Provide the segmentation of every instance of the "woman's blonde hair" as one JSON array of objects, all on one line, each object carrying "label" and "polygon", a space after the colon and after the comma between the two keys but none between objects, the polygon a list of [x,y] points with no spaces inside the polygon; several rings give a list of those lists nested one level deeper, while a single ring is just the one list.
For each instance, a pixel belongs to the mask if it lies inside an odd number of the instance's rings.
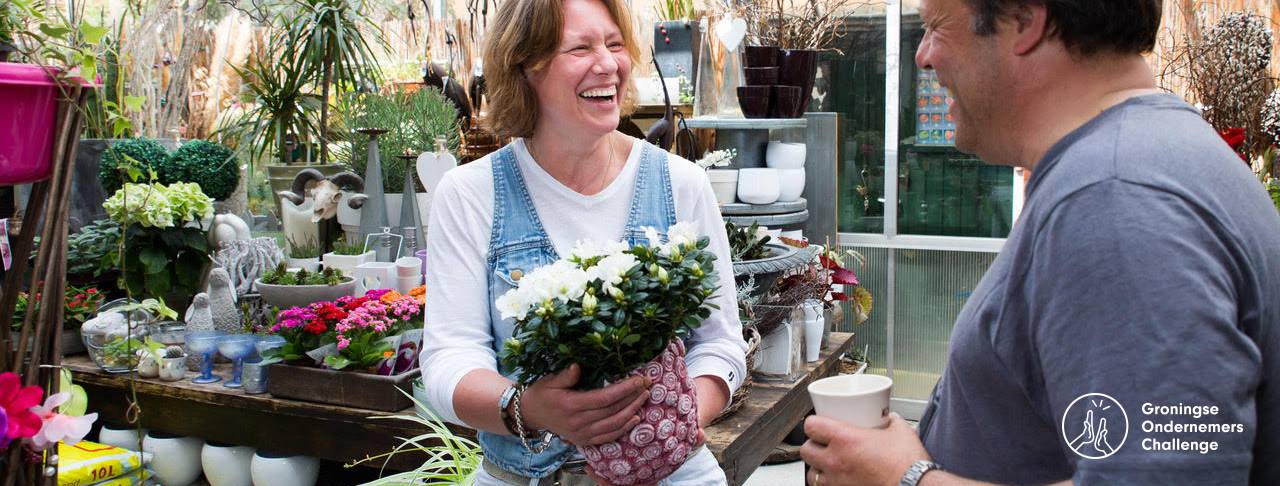
[{"label": "woman's blonde hair", "polygon": [[[500,6],[486,36],[483,53],[486,94],[489,101],[485,124],[499,139],[532,136],[538,116],[538,101],[525,73],[526,68],[532,71],[544,69],[559,48],[564,22],[562,0],[505,0]],[[622,0],[601,0],[619,29],[626,51],[631,57],[633,69],[640,56],[630,13]],[[635,91],[633,79],[629,76],[622,98],[621,116],[629,116],[634,110]]]}]

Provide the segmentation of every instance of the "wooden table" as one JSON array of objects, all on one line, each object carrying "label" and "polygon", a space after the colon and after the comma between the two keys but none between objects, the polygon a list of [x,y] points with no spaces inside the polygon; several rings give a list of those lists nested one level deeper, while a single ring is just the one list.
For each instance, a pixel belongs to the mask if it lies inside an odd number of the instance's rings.
[{"label": "wooden table", "polygon": [[[427,433],[426,427],[404,420],[368,418],[393,414],[361,409],[274,398],[268,394],[248,395],[217,383],[200,385],[189,382],[194,373],[188,373],[188,378],[174,383],[140,378],[134,381],[143,427],[285,453],[310,455],[343,463],[390,450],[400,443],[400,438]],[[732,416],[706,429],[708,445],[721,464],[731,485],[740,485],[763,462],[777,444],[804,418],[812,406],[805,386],[815,379],[835,374],[838,369],[838,356],[852,348],[853,334],[832,333],[817,362],[808,364],[805,376],[791,384],[756,382],[743,406]],[[63,365],[72,371],[74,381],[87,389],[90,411],[99,413],[101,420],[123,423],[128,407],[128,375],[102,373],[85,355],[64,358]],[[412,469],[423,462],[425,455],[406,453],[395,456],[388,467],[395,469]],[[228,377],[229,365],[219,365],[218,373]],[[471,436],[470,429],[452,427],[456,432]],[[409,408],[397,414],[413,414]]]}]

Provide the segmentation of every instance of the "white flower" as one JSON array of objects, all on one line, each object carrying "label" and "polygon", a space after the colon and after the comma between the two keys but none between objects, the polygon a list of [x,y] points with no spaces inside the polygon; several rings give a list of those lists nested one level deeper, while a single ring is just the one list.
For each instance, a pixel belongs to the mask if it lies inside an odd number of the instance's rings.
[{"label": "white flower", "polygon": [[626,243],[619,241],[598,242],[593,240],[578,240],[573,248],[570,252],[570,259],[579,262],[583,262],[593,258],[621,253],[629,249]]},{"label": "white flower", "polygon": [[730,165],[736,156],[736,149],[726,149],[708,152],[700,159],[695,162],[700,168],[707,169],[711,167],[721,167]]},{"label": "white flower", "polygon": [[652,227],[647,226],[643,228],[649,246],[656,248],[662,246],[662,240],[660,235],[656,229]]},{"label": "white flower", "polygon": [[769,236],[768,228],[763,226],[757,227],[754,237],[756,241],[762,240]]},{"label": "white flower", "polygon": [[588,280],[586,272],[573,263],[565,260],[559,260],[554,263],[535,270],[524,277],[521,282],[521,289],[528,285],[533,294],[540,301],[556,299],[566,302],[579,299],[585,291]]},{"label": "white flower", "polygon": [[503,319],[510,319],[523,320],[534,303],[529,297],[529,293],[519,288],[515,288],[510,290],[497,298],[495,304]]},{"label": "white flower", "polygon": [[667,231],[668,243],[662,247],[662,254],[669,255],[679,254],[681,249],[685,248],[689,248],[696,244],[700,237],[694,224],[686,221],[682,221],[672,225]]},{"label": "white flower", "polygon": [[587,271],[588,278],[592,280],[598,280],[602,282],[604,289],[612,295],[615,295],[614,291],[617,285],[621,283],[624,275],[632,269],[638,262],[635,256],[627,253],[620,253],[605,257],[594,267]]}]

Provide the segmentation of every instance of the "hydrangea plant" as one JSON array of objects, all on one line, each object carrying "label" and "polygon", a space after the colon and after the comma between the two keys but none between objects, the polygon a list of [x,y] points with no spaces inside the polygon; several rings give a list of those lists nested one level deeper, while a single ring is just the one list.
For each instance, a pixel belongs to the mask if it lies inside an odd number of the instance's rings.
[{"label": "hydrangea plant", "polygon": [[104,203],[104,208],[111,219],[125,228],[124,249],[109,256],[111,266],[124,269],[121,286],[136,294],[146,293],[154,297],[166,297],[181,307],[200,289],[199,280],[189,276],[201,274],[209,260],[208,245],[204,230],[188,225],[213,216],[212,200],[205,195],[196,183],[177,183],[166,186],[158,183],[143,184],[127,183]]}]

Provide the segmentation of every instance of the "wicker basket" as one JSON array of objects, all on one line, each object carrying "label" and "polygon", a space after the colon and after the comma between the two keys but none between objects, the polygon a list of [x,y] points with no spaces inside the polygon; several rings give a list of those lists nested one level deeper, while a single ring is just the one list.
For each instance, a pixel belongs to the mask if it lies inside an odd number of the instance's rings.
[{"label": "wicker basket", "polygon": [[762,339],[761,335],[753,325],[743,325],[744,337],[749,346],[746,352],[746,375],[740,387],[731,396],[729,406],[718,415],[710,424],[715,424],[734,414],[741,408],[750,392],[753,382],[752,371],[759,353],[760,345]]}]

